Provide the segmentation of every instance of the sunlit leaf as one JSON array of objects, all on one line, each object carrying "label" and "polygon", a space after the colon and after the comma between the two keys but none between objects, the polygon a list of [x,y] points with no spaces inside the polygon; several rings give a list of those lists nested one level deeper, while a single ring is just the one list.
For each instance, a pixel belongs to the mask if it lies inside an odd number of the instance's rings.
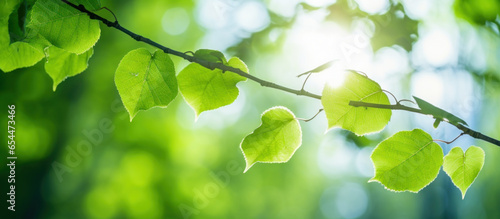
[{"label": "sunlit leaf", "polygon": [[415,129],[411,131],[402,131],[397,133],[380,143],[374,150],[371,157],[375,170],[375,175],[369,182],[376,181],[384,185],[388,190],[397,191],[406,191],[417,192],[432,182],[437,177],[440,168],[443,163],[443,152],[441,147],[433,141],[432,137],[427,133],[419,129]]},{"label": "sunlit leaf", "polygon": [[5,72],[9,72],[19,68],[28,67],[34,65],[44,57],[43,51],[41,47],[38,47],[27,42],[19,41],[11,44],[11,41],[9,33],[9,27],[8,23],[10,14],[15,10],[17,5],[19,4],[19,0],[2,0],[0,3],[1,7],[0,12],[0,69]]},{"label": "sunlit leaf", "polygon": [[242,142],[240,147],[245,157],[246,163],[245,172],[257,162],[268,163],[282,163],[288,161],[301,144],[302,138],[300,124],[291,111],[284,107],[273,107],[263,113],[261,118],[262,122],[261,126],[257,128],[254,132],[245,137]]},{"label": "sunlit leaf", "polygon": [[452,124],[456,125],[460,124],[467,125],[465,121],[450,113],[431,104],[417,97],[413,96],[422,112],[424,114],[432,115],[436,120],[444,120],[448,121]]},{"label": "sunlit leaf", "polygon": [[155,107],[167,107],[170,102],[177,96],[178,88],[175,73],[174,65],[169,56],[162,51],[158,50],[152,54],[147,49],[141,48],[128,52],[121,61],[115,73],[115,83],[121,97],[122,101],[130,116],[130,121],[134,118],[138,111],[145,110]]},{"label": "sunlit leaf", "polygon": [[[223,72],[218,69],[210,70],[196,63],[191,63],[180,72],[178,76],[179,88],[186,101],[194,110],[197,116],[203,112],[208,110],[212,110],[232,103],[237,98],[239,91],[236,85],[238,82],[247,80],[246,78],[232,72]],[[248,68],[239,58],[234,57],[229,60],[227,65],[237,68],[245,72],[248,72]]]},{"label": "sunlit leaf", "polygon": [[358,107],[349,106],[349,101],[361,101],[370,103],[385,104],[390,104],[386,94],[382,90],[379,84],[363,75],[353,71],[349,71],[342,86],[336,88],[327,83],[323,91],[322,102],[328,121],[328,128],[340,127],[353,132],[358,135],[362,135],[381,131],[388,123],[392,114],[391,110],[385,109]]},{"label": "sunlit leaf", "polygon": [[444,158],[443,170],[448,174],[454,184],[461,190],[462,194],[462,198],[464,198],[467,190],[474,181],[481,170],[483,166],[485,157],[485,152],[481,148],[474,146],[470,146],[464,154],[463,150],[459,147],[454,147]]},{"label": "sunlit leaf", "polygon": [[41,60],[44,56],[43,52],[32,45],[28,43],[19,41],[9,45],[8,47],[0,50],[0,69],[5,72],[9,72],[19,68],[27,67],[32,66]]},{"label": "sunlit leaf", "polygon": [[47,58],[47,62],[45,64],[45,69],[47,73],[53,80],[53,90],[55,91],[57,86],[68,77],[74,76],[82,72],[86,69],[88,65],[88,61],[93,54],[93,49],[91,48],[86,52],[79,55],[67,51],[56,47],[52,46],[46,49]]},{"label": "sunlit leaf", "polygon": [[[80,54],[85,52],[95,45],[100,36],[99,22],[96,20],[91,20],[88,15],[75,9],[59,0],[38,0],[32,8],[31,19],[28,27],[36,31],[48,40],[51,44],[74,53]],[[85,6],[87,10],[93,11],[100,8],[100,2],[97,0],[71,0],[74,4],[79,5],[81,4]]]}]

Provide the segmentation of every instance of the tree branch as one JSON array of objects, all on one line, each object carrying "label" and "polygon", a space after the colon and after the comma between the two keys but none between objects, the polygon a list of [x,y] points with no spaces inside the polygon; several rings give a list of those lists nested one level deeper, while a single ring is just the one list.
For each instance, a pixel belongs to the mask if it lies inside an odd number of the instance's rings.
[{"label": "tree branch", "polygon": [[305,96],[317,99],[321,99],[321,95],[314,94],[304,90],[297,90],[282,86],[259,78],[255,76],[249,74],[237,68],[225,65],[221,63],[210,62],[167,47],[155,42],[150,39],[137,34],[125,28],[118,23],[118,21],[112,22],[88,10],[82,5],[76,5],[66,0],[61,0],[66,4],[88,15],[92,19],[100,21],[109,27],[111,27],[121,31],[137,41],[140,41],[162,50],[163,52],[180,57],[190,62],[198,63],[204,67],[212,70],[219,69],[223,71],[223,72],[228,71],[233,72],[239,75],[254,81],[258,83],[262,86],[276,89],[301,96]]},{"label": "tree branch", "polygon": [[[350,106],[359,107],[363,107],[378,108],[383,109],[398,110],[402,110],[421,114],[425,115],[429,115],[422,112],[422,110],[415,108],[409,107],[399,104],[392,105],[380,104],[370,103],[359,101],[350,101],[349,104]],[[492,138],[481,133],[473,130],[461,124],[457,124],[457,125],[450,123],[452,125],[456,127],[460,130],[465,134],[469,135],[474,138],[483,140],[496,145],[500,147],[500,141],[496,139]]]},{"label": "tree branch", "polygon": [[[301,96],[305,96],[321,100],[321,96],[316,94],[311,93],[302,89],[301,90],[297,90],[282,86],[272,82],[264,80],[249,74],[237,68],[214,62],[210,62],[164,46],[147,38],[137,34],[125,28],[119,24],[117,20],[112,22],[88,10],[82,5],[76,5],[66,0],[61,0],[61,1],[83,13],[87,14],[91,19],[100,21],[109,27],[114,28],[128,35],[137,41],[143,42],[159,49],[166,53],[180,57],[190,62],[197,63],[210,70],[219,69],[224,72],[227,71],[233,72],[239,75],[254,81],[258,83],[262,86],[276,89]],[[350,101],[349,105],[357,107],[366,107],[386,109],[397,110],[402,110],[416,113],[425,114],[419,109],[405,106],[400,104],[392,105],[376,104],[357,101]],[[486,141],[496,145],[500,147],[500,141],[468,128],[460,124],[454,126],[461,130],[466,134],[478,139]]]}]

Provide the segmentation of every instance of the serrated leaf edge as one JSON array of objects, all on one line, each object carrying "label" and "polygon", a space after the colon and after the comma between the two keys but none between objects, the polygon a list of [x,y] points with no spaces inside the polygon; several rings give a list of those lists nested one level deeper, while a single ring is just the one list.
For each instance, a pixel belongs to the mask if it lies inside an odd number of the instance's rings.
[{"label": "serrated leaf edge", "polygon": [[[89,55],[89,59],[87,60],[85,69],[80,72],[78,72],[73,75],[64,77],[60,82],[57,82],[49,75],[51,78],[53,82],[53,92],[55,92],[58,85],[59,85],[64,82],[64,81],[70,77],[72,77],[82,73],[86,70],[88,69],[90,58],[94,55],[94,51],[92,46],[90,49],[81,54],[74,53],[72,54],[81,55],[89,51],[90,50],[92,50],[91,54]],[[49,56],[47,51],[49,47],[51,47],[54,45],[49,45],[51,46],[48,46],[43,49],[44,51],[46,61],[44,64],[48,63],[48,58]],[[71,53],[70,51],[60,48],[58,48],[64,50]],[[54,47],[56,47],[55,45]]]},{"label": "serrated leaf edge", "polygon": [[[198,119],[201,114],[201,113],[215,110],[219,109],[223,107],[231,105],[233,103],[227,104],[229,105],[220,106],[216,108],[207,110],[202,110],[204,111],[199,112],[187,101],[185,96],[184,96],[183,92],[179,92],[186,103],[195,113],[195,121],[196,123]],[[239,87],[236,86],[241,82],[244,82],[248,80],[248,78],[244,77],[244,80],[242,80],[236,83],[235,85],[237,92],[237,96],[235,100],[234,99],[233,104],[239,96],[240,92]],[[232,60],[230,59],[236,58],[243,64],[248,68],[248,66],[239,58],[235,56],[226,61],[228,62]],[[213,71],[220,71],[221,74],[224,74],[221,69],[217,69],[211,70],[207,68],[208,70]],[[204,68],[206,68],[198,63],[193,62],[185,67],[184,68],[192,64],[196,64]],[[235,74],[237,74],[236,73],[229,71],[227,71]],[[227,63],[227,66],[231,67],[233,66],[229,66]],[[216,72],[216,74],[218,73],[220,72]],[[180,70],[183,71],[184,69]],[[243,71],[242,69],[239,70]],[[237,67],[232,67],[235,68]]]},{"label": "serrated leaf edge", "polygon": [[[302,129],[299,123],[299,140],[300,138],[299,146],[295,149],[287,160],[283,161],[257,161],[250,165],[248,165],[248,161],[242,146],[243,141],[249,136],[253,134],[257,129],[263,125],[262,119],[260,125],[256,128],[249,134],[244,137],[240,143],[239,147],[244,157],[245,161],[246,167],[243,173],[246,173],[254,164],[259,163],[285,163],[289,161],[293,156],[297,150],[301,147],[302,143]],[[271,110],[276,109],[283,109],[287,111],[293,115],[294,116],[294,120],[297,121],[297,119],[292,111],[287,108],[283,106],[277,106],[270,108],[265,111],[261,114],[261,118],[266,113]]]},{"label": "serrated leaf edge", "polygon": [[[475,181],[479,175],[479,174],[484,166],[484,158],[480,169],[479,170],[478,174],[471,183],[465,190],[463,193],[462,191],[451,179],[452,177],[447,173],[449,172],[444,171],[444,167],[443,170],[449,177],[455,187],[460,190],[460,191],[462,195],[462,200],[463,200],[467,191],[472,185]],[[466,154],[469,149],[469,148],[473,147],[481,149],[482,152],[485,158],[485,153],[483,149],[480,147],[476,147],[478,146],[471,145],[464,153],[463,149],[460,147],[453,147],[456,148],[460,148],[460,152],[461,151],[464,158]],[[452,151],[450,150],[446,156],[445,157]],[[453,151],[453,148],[452,149]],[[443,164],[444,166],[444,163]]]},{"label": "serrated leaf edge", "polygon": [[[64,48],[60,48],[75,54],[80,55],[86,52],[90,49],[94,48],[101,36],[101,30],[99,21],[92,19],[89,18],[89,21],[92,22],[96,22],[98,25],[98,30],[97,37],[95,41],[88,49],[80,53],[76,53],[68,50]],[[71,7],[70,6],[69,10],[73,10],[77,12],[70,16],[64,17],[65,19],[71,17],[75,16],[79,16],[83,15],[84,16],[88,16],[86,13],[82,12],[79,11]],[[37,26],[33,23],[34,17],[32,16],[36,16],[32,13],[31,14],[30,21],[27,25],[26,23],[26,27],[33,29],[36,29],[32,27],[35,26]],[[101,6],[100,0],[96,1],[98,2],[99,6]],[[52,44],[52,42],[50,42],[48,43]],[[91,10],[89,11],[93,11],[95,10]],[[48,22],[47,22],[45,23],[50,23]]]},{"label": "serrated leaf edge", "polygon": [[[327,128],[325,132],[323,133],[325,134],[331,130],[337,128],[343,129],[355,134],[357,136],[362,136],[379,133],[380,132],[384,130],[387,125],[387,123],[381,130],[377,131],[370,132],[359,135],[361,134],[359,134],[343,128],[342,125],[337,124],[332,126],[331,127],[328,121],[327,123]],[[354,100],[357,101],[361,101],[369,97],[377,94],[381,92],[385,95],[385,97],[389,99],[379,84],[375,81],[371,79],[364,74],[361,74],[357,71],[353,70],[349,70],[350,73],[357,74],[364,77],[377,85],[380,89],[380,91],[377,91],[370,94],[366,96],[359,100]],[[350,106],[351,108],[334,123],[336,123],[353,109],[355,108],[354,106]],[[387,109],[391,112],[391,115],[388,122],[390,122],[392,118],[392,110]],[[325,86],[323,90],[329,85],[325,84]],[[342,85],[341,87],[335,89],[342,89]],[[352,92],[349,88],[348,90]]]},{"label": "serrated leaf edge", "polygon": [[[179,92],[178,92],[176,96],[176,97],[166,105],[164,106],[154,106],[150,108],[146,109],[136,110],[134,114],[132,115],[127,107],[124,107],[129,115],[130,119],[130,123],[140,111],[144,111],[149,110],[155,108],[166,108],[174,101],[177,96]],[[148,51],[149,52],[151,56],[151,61],[153,58],[155,53],[159,51],[164,51],[157,49],[152,53],[148,50],[145,48],[137,48],[139,49],[135,49],[128,52],[124,57],[130,53],[130,52],[135,51],[140,49],[144,49]],[[120,66],[123,60],[123,56],[118,65],[119,66]],[[119,94],[118,88],[116,85],[116,81],[115,84],[115,86]],[[119,95],[122,102],[123,104],[123,100],[121,95]],[[174,67],[174,75],[175,73],[175,65]],[[116,72],[115,70],[115,74],[116,76]],[[149,66],[148,67],[149,69]]]},{"label": "serrated leaf edge", "polygon": [[[425,188],[433,182],[435,181],[435,180],[439,175],[440,170],[439,172],[438,170],[438,174],[427,184],[417,191],[407,190],[398,190],[389,188],[383,184],[383,183],[376,179],[375,180],[376,172],[376,168],[374,168],[374,177],[373,177],[367,181],[369,182],[367,183],[376,182],[384,186],[384,189],[394,192],[398,193],[401,192],[405,192],[407,191],[413,193],[417,193],[421,191],[421,190]],[[418,130],[416,129],[414,129],[410,131],[399,131],[402,132],[411,132],[414,130]],[[375,165],[372,158],[371,160],[373,166],[375,167]],[[418,129],[419,130],[420,130],[429,135],[429,134],[421,129]],[[427,145],[434,143],[432,140]],[[379,144],[386,140],[388,139],[386,139],[379,143]],[[443,149],[436,143],[438,145],[441,150]],[[439,169],[441,170],[443,163],[440,168]],[[395,134],[389,137],[389,138],[395,135]],[[443,158],[443,162],[444,162],[444,156]],[[371,159],[371,154],[370,157]]]}]

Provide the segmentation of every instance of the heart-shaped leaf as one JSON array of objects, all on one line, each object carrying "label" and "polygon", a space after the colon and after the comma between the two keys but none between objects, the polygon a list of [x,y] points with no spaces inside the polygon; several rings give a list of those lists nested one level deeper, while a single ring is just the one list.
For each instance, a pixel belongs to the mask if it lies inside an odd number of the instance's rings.
[{"label": "heart-shaped leaf", "polygon": [[395,191],[404,191],[417,192],[432,182],[436,178],[443,163],[443,152],[441,147],[435,143],[430,135],[422,130],[418,129],[410,131],[402,131],[397,133],[383,141],[375,148],[371,156],[372,161],[375,169],[375,176],[368,182],[377,181],[384,185],[387,189]]},{"label": "heart-shaped leaf", "polygon": [[178,95],[178,88],[175,73],[174,65],[168,55],[162,51],[158,50],[151,54],[147,49],[141,48],[128,52],[121,61],[115,73],[115,83],[125,107],[129,113],[131,122],[139,110],[146,110],[155,107],[167,107],[170,102]]},{"label": "heart-shaped leaf", "polygon": [[[196,63],[191,63],[182,70],[177,77],[179,84],[179,88],[186,101],[195,111],[197,117],[204,111],[216,109],[223,106],[228,105],[235,101],[239,93],[239,89],[235,86],[238,82],[247,80],[246,78],[232,72],[223,72],[219,69],[210,70]],[[233,57],[228,61],[227,65],[248,72],[248,68],[240,59]]]},{"label": "heart-shaped leaf", "polygon": [[483,166],[485,157],[485,152],[481,148],[474,146],[470,146],[464,154],[463,150],[459,147],[453,148],[444,158],[443,169],[451,179],[454,184],[461,190],[462,194],[462,198],[464,198],[467,190],[477,177]]},{"label": "heart-shaped leaf", "polygon": [[301,144],[302,136],[300,124],[291,111],[284,107],[273,107],[263,113],[261,118],[262,124],[255,131],[244,138],[240,146],[246,161],[246,166],[244,173],[257,162],[268,163],[282,163],[288,161]]}]

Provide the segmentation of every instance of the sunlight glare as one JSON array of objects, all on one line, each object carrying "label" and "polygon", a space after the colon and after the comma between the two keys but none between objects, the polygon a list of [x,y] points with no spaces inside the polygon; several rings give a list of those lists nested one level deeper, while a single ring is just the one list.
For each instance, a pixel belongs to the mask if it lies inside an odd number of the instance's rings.
[{"label": "sunlight glare", "polygon": [[244,30],[250,32],[257,32],[268,26],[270,22],[270,18],[267,12],[266,8],[262,3],[254,1],[250,1],[248,2],[244,2],[238,9],[236,13],[235,19],[237,24]]},{"label": "sunlight glare", "polygon": [[323,82],[327,85],[332,88],[337,88],[343,85],[347,74],[346,70],[339,69],[332,67],[326,70],[320,74],[318,76],[318,80],[319,79],[317,83]]},{"label": "sunlight glare", "polygon": [[388,0],[356,0],[361,10],[371,14],[381,14],[385,13],[388,9],[390,4]]},{"label": "sunlight glare", "polygon": [[452,64],[457,58],[455,54],[459,54],[458,53],[455,48],[454,42],[451,35],[444,30],[438,30],[436,29],[424,35],[417,43],[415,50],[417,50],[418,54],[424,59],[426,63],[436,67],[443,66],[448,64]]},{"label": "sunlight glare", "polygon": [[165,32],[171,35],[179,35],[185,32],[190,24],[190,20],[189,16],[187,12],[184,8],[178,7],[176,8],[171,8],[166,11],[162,19],[162,26]]},{"label": "sunlight glare", "polygon": [[292,17],[294,14],[296,9],[296,5],[302,0],[270,0],[267,6],[269,10],[279,15],[287,17]]},{"label": "sunlight glare", "polygon": [[411,79],[412,87],[412,92],[415,96],[425,100],[433,104],[440,105],[443,101],[443,88],[445,83],[442,79],[442,77],[437,74],[430,72],[419,72],[412,75],[412,81]]},{"label": "sunlight glare", "polygon": [[312,6],[316,7],[320,7],[332,4],[338,1],[334,0],[304,0],[304,2]]}]

